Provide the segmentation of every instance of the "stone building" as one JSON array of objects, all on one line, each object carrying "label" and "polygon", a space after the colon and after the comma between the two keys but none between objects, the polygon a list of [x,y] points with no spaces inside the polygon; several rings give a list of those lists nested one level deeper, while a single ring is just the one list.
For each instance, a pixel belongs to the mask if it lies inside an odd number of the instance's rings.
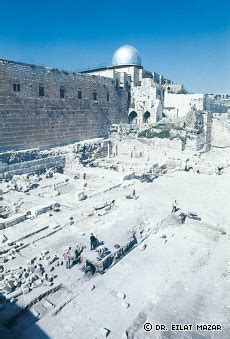
[{"label": "stone building", "polygon": [[110,124],[123,122],[127,122],[128,93],[127,89],[116,85],[114,79],[92,76],[84,74],[70,72],[27,64],[4,60],[0,60],[0,150],[21,149],[56,146],[87,139],[107,136]]},{"label": "stone building", "polygon": [[142,65],[139,52],[132,46],[126,45],[121,47],[114,53],[111,66],[88,69],[77,73],[0,59],[0,151],[15,149],[25,149],[39,147],[50,147],[97,137],[104,137],[108,136],[109,124],[125,122],[140,124],[145,123],[157,123],[163,116],[176,117],[185,116],[193,108],[204,110],[204,95],[186,93],[182,84],[176,84],[159,74],[145,70]]},{"label": "stone building", "polygon": [[162,75],[160,75],[155,72],[151,72],[144,69],[141,63],[141,58],[139,53],[133,46],[125,45],[121,47],[114,53],[111,66],[89,69],[83,71],[81,72],[98,76],[109,77],[115,80],[118,86],[122,88],[126,87],[129,93],[128,122],[140,124],[145,123],[157,123],[163,116],[167,116],[175,118],[184,116],[190,111],[191,107],[198,109],[204,109],[204,102],[205,98],[203,94],[190,94],[186,92],[183,85],[179,84],[174,84],[171,80],[167,79]]},{"label": "stone building", "polygon": [[83,73],[112,78],[120,88],[125,88],[129,91],[128,104],[128,122],[140,124],[149,122],[152,123],[159,121],[162,117],[162,111],[164,91],[163,82],[167,82],[163,77],[145,70],[144,69],[141,64],[141,58],[139,53],[134,47],[127,45],[121,47],[114,53],[112,61],[112,66],[102,67],[95,69],[88,69],[82,72]]},{"label": "stone building", "polygon": [[209,106],[209,108],[212,112],[222,114],[227,113],[229,113],[224,115],[228,116],[230,112],[230,94],[207,94],[207,99]]},{"label": "stone building", "polygon": [[162,118],[162,111],[164,92],[164,85],[168,80],[164,79],[164,77],[154,73],[145,70],[141,64],[141,58],[138,51],[133,47],[128,45],[124,45],[115,52],[112,59],[112,65],[107,67],[103,67],[95,69],[87,69],[81,73],[84,73],[113,78],[117,85],[128,90],[129,94],[128,121],[130,123],[135,123],[139,124],[144,123],[154,123],[158,121]]},{"label": "stone building", "polygon": [[192,109],[199,110],[204,110],[205,108],[205,95],[203,94],[195,94],[187,93],[183,94],[177,93],[177,94],[169,92],[165,92],[164,101],[164,111],[165,115],[172,118],[176,118],[185,117],[188,112]]}]

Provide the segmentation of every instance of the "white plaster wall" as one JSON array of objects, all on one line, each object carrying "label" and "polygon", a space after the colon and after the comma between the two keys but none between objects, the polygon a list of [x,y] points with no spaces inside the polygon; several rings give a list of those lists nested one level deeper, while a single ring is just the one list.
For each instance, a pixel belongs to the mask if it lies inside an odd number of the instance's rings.
[{"label": "white plaster wall", "polygon": [[101,76],[105,77],[112,78],[114,77],[114,70],[112,69],[104,69],[106,70],[101,70],[91,71],[87,74],[92,75]]},{"label": "white plaster wall", "polygon": [[165,108],[164,107],[163,112],[166,116],[168,118],[176,119],[178,116],[178,111],[177,109],[173,107],[174,108],[166,107],[168,108]]},{"label": "white plaster wall", "polygon": [[125,73],[129,75],[130,75],[132,84],[135,86],[139,85],[139,81],[141,80],[142,74],[142,68],[135,66],[123,66],[125,67],[120,67],[114,68],[114,71],[118,73]]},{"label": "white plaster wall", "polygon": [[181,117],[186,115],[191,109],[191,107],[195,107],[195,109],[199,110],[203,110],[204,108],[204,103],[205,97],[204,99],[204,94],[174,94],[165,92],[164,105],[165,109],[169,107],[174,108],[178,110],[178,117]]},{"label": "white plaster wall", "polygon": [[89,75],[93,75],[106,77],[113,78],[117,78],[119,77],[115,77],[115,73],[120,73],[124,74],[125,73],[130,76],[132,84],[132,85],[137,86],[142,78],[142,75],[143,69],[139,67],[135,66],[125,66],[123,67],[116,67],[108,69],[91,71],[88,72]]}]

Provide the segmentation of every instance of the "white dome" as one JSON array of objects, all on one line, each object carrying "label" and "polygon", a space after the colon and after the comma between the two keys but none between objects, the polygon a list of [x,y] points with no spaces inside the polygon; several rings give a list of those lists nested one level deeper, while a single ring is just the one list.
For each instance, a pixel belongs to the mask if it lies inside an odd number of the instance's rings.
[{"label": "white dome", "polygon": [[113,66],[128,65],[141,65],[141,59],[138,51],[137,50],[137,49],[132,46],[129,45],[125,45],[116,50],[116,51],[113,56],[112,63]]}]

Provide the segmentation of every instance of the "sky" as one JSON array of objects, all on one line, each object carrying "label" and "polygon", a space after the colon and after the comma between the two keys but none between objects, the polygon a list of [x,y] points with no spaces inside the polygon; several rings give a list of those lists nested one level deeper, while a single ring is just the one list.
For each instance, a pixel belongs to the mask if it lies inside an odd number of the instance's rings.
[{"label": "sky", "polygon": [[130,44],[137,48],[141,56],[143,67],[147,70],[156,72],[177,83],[182,83],[188,91],[200,93],[230,93],[230,0],[149,0],[133,1],[117,0],[95,1],[87,0],[41,0],[37,1],[29,0],[0,0],[0,58],[64,69],[74,71],[103,64],[111,65],[112,56],[116,49],[125,44]]}]

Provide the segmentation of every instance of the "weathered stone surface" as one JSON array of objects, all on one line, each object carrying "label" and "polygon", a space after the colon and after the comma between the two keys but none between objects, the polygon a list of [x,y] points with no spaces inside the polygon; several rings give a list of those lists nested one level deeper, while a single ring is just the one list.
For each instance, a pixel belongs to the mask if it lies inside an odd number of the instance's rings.
[{"label": "weathered stone surface", "polygon": [[127,309],[128,307],[129,309],[130,305],[128,302],[124,302],[123,304],[122,302],[122,306]]},{"label": "weathered stone surface", "polygon": [[121,299],[125,299],[126,295],[120,292],[118,292],[117,295],[117,297]]},{"label": "weathered stone surface", "polygon": [[33,208],[32,207],[30,211],[29,211],[31,215],[35,217],[39,215],[47,212],[52,209],[52,206],[61,206],[57,203],[52,203],[50,204],[49,204],[45,206],[37,206]]},{"label": "weathered stone surface", "polygon": [[[0,60],[0,77],[1,83],[0,102],[1,106],[0,123],[0,149],[4,150],[11,149],[21,149],[44,146],[53,146],[107,135],[109,123],[125,121],[127,112],[127,93],[125,89],[121,91],[115,87],[113,79],[102,78],[76,73],[70,73],[55,69],[49,69],[44,67],[26,64]],[[38,96],[38,89],[40,83],[44,83],[44,96]],[[14,92],[12,83],[16,81],[20,84],[20,92]],[[64,98],[60,98],[60,87],[63,86],[65,93]],[[78,99],[77,92],[79,88],[82,90],[82,99]],[[93,100],[93,92],[97,90],[97,100]],[[107,93],[109,94],[111,100],[107,101]],[[35,165],[37,171],[40,165]]]},{"label": "weathered stone surface", "polygon": [[6,219],[5,220],[0,222],[0,229],[2,229],[13,226],[25,220],[26,219],[26,215],[24,214],[19,214],[15,215]]},{"label": "weathered stone surface", "polygon": [[100,332],[101,336],[105,338],[108,337],[108,336],[110,332],[107,328],[100,328]]},{"label": "weathered stone surface", "polygon": [[3,234],[0,234],[0,243],[3,243],[7,241],[7,237]]},{"label": "weathered stone surface", "polygon": [[25,286],[22,286],[22,290],[23,294],[28,294],[30,292],[30,288]]}]

